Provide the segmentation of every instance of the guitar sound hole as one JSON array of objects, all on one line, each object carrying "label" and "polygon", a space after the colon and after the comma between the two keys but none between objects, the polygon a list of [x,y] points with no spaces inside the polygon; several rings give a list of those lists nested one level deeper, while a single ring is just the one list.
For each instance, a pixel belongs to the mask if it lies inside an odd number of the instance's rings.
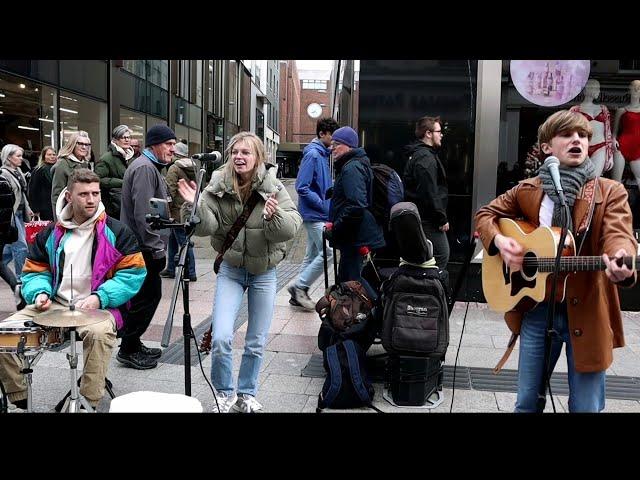
[{"label": "guitar sound hole", "polygon": [[537,258],[534,252],[528,252],[524,255],[524,259],[522,271],[524,277],[529,279],[535,277],[538,271],[535,262],[532,261]]}]

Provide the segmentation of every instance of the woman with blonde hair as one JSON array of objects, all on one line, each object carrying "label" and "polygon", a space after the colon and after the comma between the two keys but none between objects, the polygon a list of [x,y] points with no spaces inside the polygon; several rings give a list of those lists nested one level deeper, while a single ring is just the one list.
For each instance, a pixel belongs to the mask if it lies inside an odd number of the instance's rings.
[{"label": "woman with blonde hair", "polygon": [[57,161],[52,170],[53,174],[52,183],[51,199],[52,211],[56,213],[56,203],[60,194],[66,186],[68,178],[73,170],[77,168],[90,168],[89,164],[91,143],[88,133],[85,131],[79,131],[71,134],[65,144],[59,152]]},{"label": "woman with blonde hair", "polygon": [[32,210],[42,220],[53,220],[53,214],[51,202],[52,178],[52,167],[56,162],[57,158],[55,150],[52,146],[44,146],[41,152],[38,163],[31,176],[28,189],[28,196]]},{"label": "woman with blonde hair", "polygon": [[[286,242],[294,237],[303,221],[286,190],[276,176],[277,166],[265,162],[265,150],[262,141],[254,133],[242,132],[233,137],[226,152],[227,158],[226,164],[214,172],[209,183],[200,196],[196,211],[201,220],[195,230],[195,235],[202,236],[210,235],[213,248],[219,253],[232,226],[252,197],[257,201],[245,224],[230,247],[216,263],[219,267],[212,318],[212,355],[211,378],[216,391],[217,411],[225,414],[232,409],[247,413],[256,412],[264,407],[255,399],[258,384],[257,380],[265,345],[271,322],[276,294],[276,267],[286,254]],[[248,323],[236,391],[232,377],[232,351],[233,329],[245,291],[248,291]],[[194,200],[196,184],[180,179],[177,186],[185,202],[182,211],[183,216],[189,211]]]},{"label": "woman with blonde hair", "polygon": [[14,196],[13,212],[15,221],[15,225],[18,232],[18,238],[15,242],[6,245],[11,251],[14,261],[15,274],[19,277],[26,258],[28,249],[26,241],[25,220],[30,220],[33,214],[27,198],[27,185],[25,177],[20,167],[23,161],[23,156],[24,150],[19,146],[12,144],[7,144],[2,149],[0,156],[2,163],[0,170],[0,175],[7,179],[11,185]]}]

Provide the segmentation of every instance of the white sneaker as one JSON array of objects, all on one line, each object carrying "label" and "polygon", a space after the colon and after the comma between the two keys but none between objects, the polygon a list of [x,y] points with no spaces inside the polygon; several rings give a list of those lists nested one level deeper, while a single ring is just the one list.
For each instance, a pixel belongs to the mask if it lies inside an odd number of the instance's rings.
[{"label": "white sneaker", "polygon": [[293,286],[289,286],[288,290],[290,294],[300,306],[308,310],[315,310],[315,302],[311,299],[306,291],[300,288]]},{"label": "white sneaker", "polygon": [[255,413],[259,411],[263,410],[263,406],[254,398],[256,397],[246,394],[240,394],[236,402],[233,406],[234,411],[242,413]]},{"label": "white sneaker", "polygon": [[27,413],[27,410],[16,406],[16,405],[12,403],[8,403],[7,408],[8,406],[8,410],[7,413]]},{"label": "white sneaker", "polygon": [[233,392],[232,394],[227,394],[223,392],[216,392],[217,406],[214,403],[213,409],[213,413],[228,413],[234,405],[238,399],[237,393]]}]

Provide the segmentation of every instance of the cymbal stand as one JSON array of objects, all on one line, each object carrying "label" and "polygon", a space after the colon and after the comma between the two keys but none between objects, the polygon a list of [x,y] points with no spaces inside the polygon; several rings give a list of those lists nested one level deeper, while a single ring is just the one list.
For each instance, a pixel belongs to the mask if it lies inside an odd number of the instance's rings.
[{"label": "cymbal stand", "polygon": [[67,408],[67,413],[77,413],[80,409],[80,404],[83,405],[87,412],[94,412],[94,410],[84,396],[79,393],[77,371],[78,355],[76,351],[76,327],[69,327],[70,335],[70,353],[66,354],[70,367],[71,392]]},{"label": "cymbal stand", "polygon": [[[79,393],[77,371],[78,355],[76,351],[76,327],[70,327],[70,352],[66,356],[69,362],[70,368],[70,377],[71,385],[70,396],[67,408],[67,413],[76,413],[80,411],[80,404],[84,406],[87,412],[95,412],[84,396]],[[73,291],[73,268],[71,264],[70,269],[70,277],[71,297],[69,301],[69,309],[74,312],[76,300],[75,302]]]}]

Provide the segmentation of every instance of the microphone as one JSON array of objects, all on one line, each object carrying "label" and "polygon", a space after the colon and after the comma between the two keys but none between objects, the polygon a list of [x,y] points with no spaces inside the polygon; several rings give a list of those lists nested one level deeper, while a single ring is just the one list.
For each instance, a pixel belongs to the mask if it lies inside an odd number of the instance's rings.
[{"label": "microphone", "polygon": [[223,158],[221,153],[217,151],[214,151],[210,153],[203,153],[195,154],[191,157],[194,159],[202,161],[207,161],[220,162]]},{"label": "microphone", "polygon": [[560,199],[562,207],[566,205],[565,201],[564,192],[561,183],[559,171],[559,165],[560,163],[557,157],[551,156],[545,160],[544,165],[546,165],[549,170],[551,177],[553,183],[556,191]]},{"label": "microphone", "polygon": [[549,156],[544,163],[547,167],[549,169],[552,180],[554,186],[557,191],[563,191],[560,179],[559,172],[559,161],[557,157],[553,156]]}]

